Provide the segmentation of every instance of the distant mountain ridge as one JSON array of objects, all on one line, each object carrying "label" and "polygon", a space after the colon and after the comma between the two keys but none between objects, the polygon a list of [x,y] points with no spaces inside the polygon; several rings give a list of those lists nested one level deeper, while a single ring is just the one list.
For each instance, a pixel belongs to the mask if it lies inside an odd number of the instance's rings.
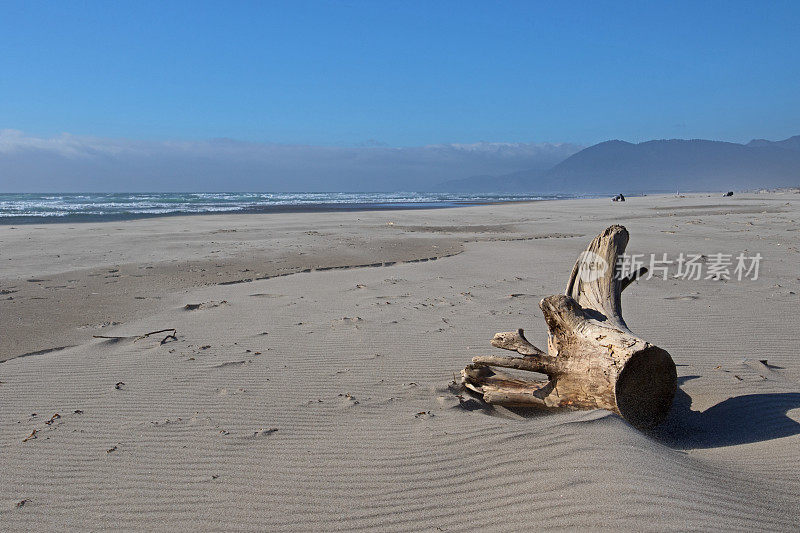
[{"label": "distant mountain ridge", "polygon": [[740,189],[793,186],[800,185],[800,135],[780,141],[753,140],[746,144],[704,140],[654,140],[636,144],[618,140],[606,141],[581,150],[546,170],[534,169],[497,176],[484,176],[446,182],[438,188],[463,187],[465,192],[511,191],[526,192],[604,193],[619,192],[627,193],[683,190],[690,191]]},{"label": "distant mountain ridge", "polygon": [[800,134],[781,141],[770,141],[763,139],[753,139],[745,146],[752,147],[772,147],[783,148],[791,150],[800,151]]}]

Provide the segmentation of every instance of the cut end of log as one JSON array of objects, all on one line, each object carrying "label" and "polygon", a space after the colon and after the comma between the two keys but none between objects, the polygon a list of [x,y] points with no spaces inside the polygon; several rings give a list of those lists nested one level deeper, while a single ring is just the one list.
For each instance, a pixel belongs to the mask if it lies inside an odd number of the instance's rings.
[{"label": "cut end of log", "polygon": [[617,408],[620,414],[633,425],[641,429],[649,429],[659,424],[666,418],[672,404],[677,387],[677,374],[675,364],[667,351],[649,344],[645,349],[633,355],[626,363],[616,382],[615,389],[615,396]]}]

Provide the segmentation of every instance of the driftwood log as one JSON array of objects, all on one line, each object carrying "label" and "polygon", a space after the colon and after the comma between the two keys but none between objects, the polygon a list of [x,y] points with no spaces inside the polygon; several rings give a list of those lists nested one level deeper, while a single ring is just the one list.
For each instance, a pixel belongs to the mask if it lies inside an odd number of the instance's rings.
[{"label": "driftwood log", "polygon": [[[541,299],[540,306],[549,330],[548,353],[544,352],[525,339],[523,330],[496,334],[491,342],[496,347],[518,352],[519,356],[477,356],[462,372],[462,385],[480,395],[486,403],[510,406],[536,406],[546,408],[605,409],[615,412],[640,429],[653,427],[662,421],[670,408],[677,386],[676,367],[668,352],[638,337],[629,330],[622,316],[621,292],[648,269],[642,268],[621,278],[616,275],[617,259],[625,250],[629,237],[628,230],[615,224],[596,237],[577,260],[570,276],[565,295],[555,295]],[[547,375],[548,381],[532,381],[501,373],[494,367],[502,367],[535,372]]]}]

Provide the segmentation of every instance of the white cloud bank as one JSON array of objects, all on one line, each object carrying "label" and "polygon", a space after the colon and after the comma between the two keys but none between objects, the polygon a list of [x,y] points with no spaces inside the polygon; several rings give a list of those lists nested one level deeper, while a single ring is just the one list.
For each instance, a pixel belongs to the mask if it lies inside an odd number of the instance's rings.
[{"label": "white cloud bank", "polygon": [[522,170],[548,168],[581,149],[578,145],[562,143],[501,143],[447,144],[397,148],[384,146],[372,141],[358,147],[317,146],[243,142],[224,139],[201,141],[143,141],[101,138],[66,134],[49,138],[30,136],[18,130],[0,130],[0,192],[148,191],[373,191],[426,190],[443,181],[478,175],[499,175]]}]

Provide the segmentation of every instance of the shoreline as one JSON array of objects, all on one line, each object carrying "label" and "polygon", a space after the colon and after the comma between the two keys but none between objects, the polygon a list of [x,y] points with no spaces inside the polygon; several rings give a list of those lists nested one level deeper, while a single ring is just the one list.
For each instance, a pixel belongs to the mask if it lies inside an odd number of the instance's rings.
[{"label": "shoreline", "polygon": [[[79,224],[132,221],[163,218],[203,216],[283,214],[288,213],[335,213],[385,211],[427,210],[450,209],[488,205],[520,204],[540,202],[583,200],[596,200],[613,197],[613,195],[598,193],[589,193],[581,195],[512,200],[450,200],[438,202],[366,203],[323,203],[290,205],[286,204],[257,206],[240,210],[188,212],[106,214],[105,215],[72,213],[61,215],[37,216],[8,216],[0,215],[0,226],[23,226],[41,224]],[[688,198],[701,196],[714,197],[720,195],[723,191],[705,191],[675,194],[666,192],[628,194],[626,198],[656,197],[661,198]],[[790,193],[798,194],[800,189],[784,188],[772,190],[755,190],[739,192],[737,198],[742,195],[780,195]],[[51,193],[56,195],[65,193]]]},{"label": "shoreline", "polygon": [[[177,212],[150,214],[100,215],[91,215],[71,214],[51,216],[22,216],[18,217],[0,216],[0,227],[62,224],[75,224],[108,223],[180,217],[252,215],[331,213],[347,213],[407,211],[450,209],[492,205],[507,205],[547,202],[557,202],[581,200],[600,200],[608,196],[590,194],[576,197],[529,199],[518,200],[445,202],[440,205],[422,202],[416,204],[412,202],[401,204],[383,206],[379,204],[337,204],[327,203],[321,204],[266,206],[262,208],[225,211]],[[658,193],[625,196],[628,198],[659,197],[685,198],[706,195],[713,198],[712,193],[689,193],[679,196]]]},{"label": "shoreline", "polygon": [[66,223],[117,222],[133,220],[187,216],[232,215],[250,215],[296,213],[322,213],[413,210],[446,209],[485,205],[506,204],[571,199],[594,199],[596,194],[570,197],[536,198],[513,200],[451,200],[408,202],[393,202],[389,200],[382,202],[321,202],[317,203],[262,205],[224,210],[190,211],[180,211],[157,213],[119,213],[97,214],[69,213],[54,215],[0,215],[0,226],[7,225],[51,224]]}]

